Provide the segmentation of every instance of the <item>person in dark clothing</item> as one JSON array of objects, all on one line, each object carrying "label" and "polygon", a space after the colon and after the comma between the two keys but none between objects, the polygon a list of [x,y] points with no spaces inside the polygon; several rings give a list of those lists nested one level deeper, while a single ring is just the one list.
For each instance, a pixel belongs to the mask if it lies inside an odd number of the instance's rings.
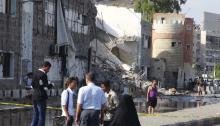
[{"label": "person in dark clothing", "polygon": [[27,73],[23,80],[25,84],[25,89],[27,90],[31,90],[32,88],[32,82],[33,72],[28,72],[30,73]]},{"label": "person in dark clothing", "polygon": [[47,90],[53,87],[53,84],[48,84],[47,74],[49,71],[51,66],[50,62],[46,61],[42,67],[35,72],[33,74],[32,84],[33,90],[32,98],[33,102],[33,117],[32,121],[31,126],[45,126],[45,122],[46,106],[46,102],[48,97],[47,94],[46,90]]},{"label": "person in dark clothing", "polygon": [[109,126],[141,126],[138,118],[137,112],[135,106],[135,105],[131,96],[126,94],[121,96],[119,101],[120,101],[117,109]]}]

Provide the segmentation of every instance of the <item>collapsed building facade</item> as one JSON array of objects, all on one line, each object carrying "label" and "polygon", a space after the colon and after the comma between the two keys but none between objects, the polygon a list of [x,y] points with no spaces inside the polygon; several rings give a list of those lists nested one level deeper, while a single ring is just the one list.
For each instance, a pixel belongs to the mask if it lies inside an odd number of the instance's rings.
[{"label": "collapsed building facade", "polygon": [[[141,13],[136,13],[132,8],[113,6],[107,4],[105,4],[100,3],[96,5],[98,11],[96,23],[99,33],[98,31],[99,38],[103,41],[104,38],[104,43],[114,55],[118,57],[122,62],[130,66],[134,64],[140,68],[142,67],[146,67],[146,72],[147,70],[147,66],[149,69],[150,65],[150,54],[151,28],[151,24],[144,21],[142,19]],[[125,24],[125,19],[127,19],[126,23]]]},{"label": "collapsed building facade", "polygon": [[[149,79],[150,66],[151,62],[151,53],[150,49],[151,39],[151,24],[146,22],[142,20],[142,16],[140,13],[136,13],[133,9],[128,7],[114,6],[114,2],[110,1],[111,2],[105,1],[103,2],[99,2],[96,6],[98,12],[97,17],[96,23],[97,31],[97,42],[99,46],[104,48],[97,48],[97,56],[104,58],[108,57],[109,62],[115,64],[115,66],[119,66],[122,71],[122,79],[123,77],[122,83],[126,83],[124,90],[126,90],[129,92],[136,92],[136,87],[140,88],[142,84],[140,80],[145,80]],[[108,54],[100,52],[99,53],[100,49],[105,49]],[[126,23],[124,22],[126,18]],[[119,1],[115,1],[116,3]],[[129,88],[134,87],[135,88]]]}]

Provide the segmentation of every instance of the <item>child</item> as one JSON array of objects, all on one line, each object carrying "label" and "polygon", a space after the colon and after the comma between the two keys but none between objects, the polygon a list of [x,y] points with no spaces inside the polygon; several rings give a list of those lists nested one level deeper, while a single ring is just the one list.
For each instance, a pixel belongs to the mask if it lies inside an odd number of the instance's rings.
[{"label": "child", "polygon": [[67,89],[62,92],[61,97],[61,102],[62,112],[62,116],[65,116],[66,118],[66,126],[71,126],[73,125],[75,112],[77,97],[76,92],[73,90],[77,88],[78,80],[78,78],[76,77],[71,77],[69,78],[68,78],[65,84],[67,88]]},{"label": "child", "polygon": [[153,80],[152,83],[152,85],[148,87],[147,98],[148,96],[148,104],[149,108],[148,106],[148,112],[149,114],[153,114],[154,112],[154,110],[157,104],[157,98],[158,94],[157,85],[157,80]]}]

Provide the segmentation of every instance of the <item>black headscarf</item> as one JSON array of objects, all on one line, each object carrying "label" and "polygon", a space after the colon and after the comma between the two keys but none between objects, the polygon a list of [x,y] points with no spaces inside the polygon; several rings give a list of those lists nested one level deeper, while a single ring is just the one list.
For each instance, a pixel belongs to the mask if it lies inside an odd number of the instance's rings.
[{"label": "black headscarf", "polygon": [[122,95],[120,99],[120,102],[118,107],[111,122],[109,126],[141,126],[138,118],[137,112],[135,106],[135,105],[131,96],[129,95]]}]

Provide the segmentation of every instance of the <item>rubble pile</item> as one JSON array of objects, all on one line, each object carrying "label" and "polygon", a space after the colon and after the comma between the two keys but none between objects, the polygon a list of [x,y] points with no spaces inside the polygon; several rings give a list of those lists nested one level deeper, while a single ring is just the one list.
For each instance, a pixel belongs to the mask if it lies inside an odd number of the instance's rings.
[{"label": "rubble pile", "polygon": [[[139,97],[145,95],[146,87],[152,83],[148,81],[144,81],[140,76],[140,75],[131,70],[126,70],[121,66],[119,66],[115,64],[111,62],[108,62],[108,60],[103,60],[103,59],[99,57],[97,62],[100,62],[98,63],[94,63],[92,66],[92,71],[97,75],[96,78],[98,83],[104,81],[104,80],[108,80],[111,82],[112,86],[112,87],[118,94],[127,93],[128,93],[135,97]],[[128,87],[129,92],[126,92],[126,90]],[[114,64],[114,66],[112,65]]]}]

